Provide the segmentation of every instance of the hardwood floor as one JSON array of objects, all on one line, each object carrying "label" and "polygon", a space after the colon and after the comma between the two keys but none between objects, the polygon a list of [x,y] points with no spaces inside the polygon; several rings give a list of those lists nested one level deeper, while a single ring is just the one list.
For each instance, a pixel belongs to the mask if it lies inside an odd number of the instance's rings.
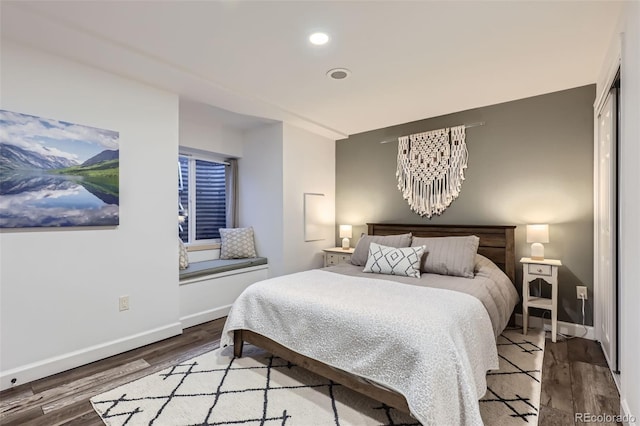
[{"label": "hardwood floor", "polygon": [[[224,319],[214,321],[186,329],[181,335],[58,374],[0,392],[0,425],[40,425],[44,426],[67,425],[97,426],[104,425],[93,409],[89,401],[92,396],[145,376],[214,349],[218,346]],[[618,414],[619,400],[617,391],[603,355],[597,343],[582,339],[572,339],[568,341],[553,343],[546,341],[543,370],[540,425],[574,425],[574,414],[581,412],[596,414]]]},{"label": "hardwood floor", "polygon": [[64,425],[104,425],[92,407],[88,400],[95,395],[158,371],[217,348],[224,323],[224,318],[189,328],[181,335],[80,367],[7,390],[0,393],[0,425],[40,425],[45,426]]},{"label": "hardwood floor", "polygon": [[[582,422],[575,422],[575,413],[589,413],[593,415],[620,415],[620,406],[619,395],[603,353],[598,343],[585,339],[575,338],[569,340],[552,343],[550,339],[546,339],[542,376],[542,383],[540,407],[540,425],[560,425],[564,426],[582,424]],[[592,423],[599,425],[614,425],[617,423]]]}]

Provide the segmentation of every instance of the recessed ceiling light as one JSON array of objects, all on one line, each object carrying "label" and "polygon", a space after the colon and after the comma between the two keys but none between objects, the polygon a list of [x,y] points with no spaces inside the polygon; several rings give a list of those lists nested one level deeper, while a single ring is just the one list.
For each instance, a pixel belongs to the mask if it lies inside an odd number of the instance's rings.
[{"label": "recessed ceiling light", "polygon": [[309,38],[310,42],[315,45],[323,45],[327,43],[330,37],[326,34],[321,32],[317,32],[310,35]]},{"label": "recessed ceiling light", "polygon": [[336,80],[340,80],[345,79],[351,75],[351,71],[345,68],[337,68],[327,71],[326,75],[330,78]]}]

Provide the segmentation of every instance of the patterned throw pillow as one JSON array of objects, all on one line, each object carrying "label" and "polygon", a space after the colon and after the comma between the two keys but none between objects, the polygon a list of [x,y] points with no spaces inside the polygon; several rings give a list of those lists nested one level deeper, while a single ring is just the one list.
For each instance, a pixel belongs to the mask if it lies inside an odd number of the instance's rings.
[{"label": "patterned throw pillow", "polygon": [[246,228],[220,228],[219,230],[221,238],[221,248],[220,259],[252,258],[257,257],[254,241],[254,232],[252,227]]},{"label": "patterned throw pillow", "polygon": [[179,244],[179,269],[182,270],[186,269],[189,265],[189,261],[188,254],[186,247],[183,242],[180,238],[178,238]]},{"label": "patterned throw pillow", "polygon": [[368,272],[393,275],[399,275],[420,278],[420,262],[424,251],[424,247],[413,247],[397,248],[384,246],[371,242],[369,248],[369,254],[367,262],[363,272]]}]

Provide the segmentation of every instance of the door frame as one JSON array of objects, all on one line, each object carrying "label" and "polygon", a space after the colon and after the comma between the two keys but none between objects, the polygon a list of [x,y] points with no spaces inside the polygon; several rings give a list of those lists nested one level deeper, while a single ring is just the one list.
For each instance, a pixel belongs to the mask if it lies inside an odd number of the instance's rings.
[{"label": "door frame", "polygon": [[[599,225],[599,203],[600,199],[598,191],[600,178],[599,173],[599,163],[600,159],[599,150],[599,117],[611,91],[619,76],[621,65],[621,58],[619,54],[616,59],[611,62],[606,78],[603,82],[602,89],[597,95],[594,105],[594,172],[593,177],[594,199],[594,251],[593,255],[594,299],[594,338],[602,344],[603,299],[602,294],[604,290],[599,281],[600,271],[600,265],[599,261],[601,248]],[[617,281],[619,273],[617,250],[619,239],[619,172],[618,159],[615,158],[615,173],[614,177],[615,183],[615,228],[611,230],[613,236],[615,233],[613,264],[615,271],[615,277]],[[616,332],[615,351],[615,359],[610,359],[604,350],[611,371],[619,374],[619,340]],[[618,129],[616,129],[616,138],[612,142],[612,151],[618,157],[619,153],[619,138]],[[615,318],[616,326],[619,332],[618,320],[619,316],[619,295],[616,291],[616,298],[614,302],[616,306]],[[615,108],[616,117],[620,114],[619,108],[620,94],[618,93]]]}]

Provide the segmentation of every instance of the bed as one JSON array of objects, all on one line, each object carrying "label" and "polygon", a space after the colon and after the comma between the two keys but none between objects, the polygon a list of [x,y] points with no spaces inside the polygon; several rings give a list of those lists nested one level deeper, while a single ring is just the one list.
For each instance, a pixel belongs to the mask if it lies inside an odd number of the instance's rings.
[{"label": "bed", "polygon": [[[517,301],[514,285],[515,277],[514,226],[461,226],[369,223],[367,235],[377,236],[411,234],[415,237],[478,236],[479,240],[474,279],[446,277],[423,273],[420,279],[361,273],[362,266],[343,265],[284,276],[254,284],[234,304],[224,328],[221,346],[233,344],[235,356],[241,357],[244,342],[258,346],[273,354],[397,409],[410,413],[424,424],[452,423],[465,424],[481,424],[477,401],[486,391],[485,372],[498,367],[495,338],[508,322]],[[501,280],[498,291],[491,290],[496,276]]]}]

